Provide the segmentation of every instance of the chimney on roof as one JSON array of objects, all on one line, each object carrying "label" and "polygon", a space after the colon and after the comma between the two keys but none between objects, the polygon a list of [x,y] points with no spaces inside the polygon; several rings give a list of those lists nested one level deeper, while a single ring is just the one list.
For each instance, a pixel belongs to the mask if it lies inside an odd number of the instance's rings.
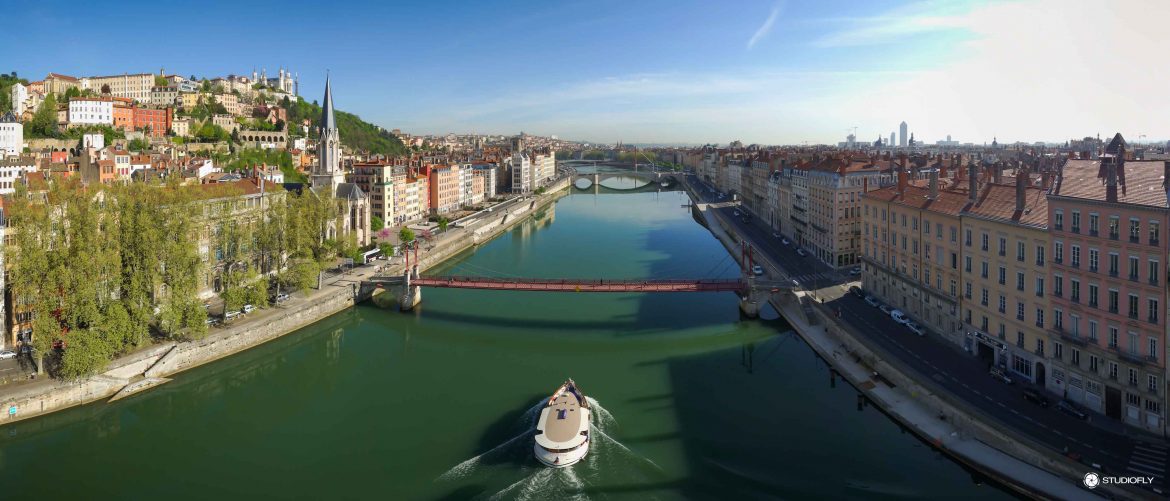
[{"label": "chimney on roof", "polygon": [[939,169],[931,169],[928,174],[929,176],[929,187],[928,200],[935,200],[938,198],[939,186]]},{"label": "chimney on roof", "polygon": [[1028,173],[1021,167],[1017,166],[1016,175],[1016,205],[1015,210],[1021,213],[1024,209],[1026,197],[1026,188],[1028,184]]},{"label": "chimney on roof", "polygon": [[977,200],[978,182],[978,173],[976,164],[973,162],[968,165],[968,178],[969,201],[973,203]]},{"label": "chimney on roof", "polygon": [[899,156],[899,164],[896,169],[897,175],[897,192],[900,196],[904,196],[908,180],[908,174],[906,168],[906,157],[904,154]]}]

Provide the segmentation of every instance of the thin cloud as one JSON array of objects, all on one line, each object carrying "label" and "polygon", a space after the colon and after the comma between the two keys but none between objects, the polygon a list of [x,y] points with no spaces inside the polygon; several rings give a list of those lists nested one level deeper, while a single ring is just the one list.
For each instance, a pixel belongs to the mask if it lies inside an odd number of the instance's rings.
[{"label": "thin cloud", "polygon": [[780,12],[780,5],[778,2],[772,9],[768,17],[752,36],[747,43],[746,50],[751,50],[757,42],[764,38],[771,31]]}]

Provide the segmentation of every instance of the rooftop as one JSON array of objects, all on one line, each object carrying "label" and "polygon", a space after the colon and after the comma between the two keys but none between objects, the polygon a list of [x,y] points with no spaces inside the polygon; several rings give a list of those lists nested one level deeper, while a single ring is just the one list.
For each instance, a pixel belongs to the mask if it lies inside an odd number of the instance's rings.
[{"label": "rooftop", "polygon": [[1170,208],[1170,201],[1165,183],[1165,165],[1163,161],[1126,161],[1118,170],[1118,186],[1115,200],[1109,200],[1102,167],[1101,160],[1067,160],[1052,190],[1052,195],[1057,196],[1105,202],[1112,201],[1119,203],[1162,208]]}]

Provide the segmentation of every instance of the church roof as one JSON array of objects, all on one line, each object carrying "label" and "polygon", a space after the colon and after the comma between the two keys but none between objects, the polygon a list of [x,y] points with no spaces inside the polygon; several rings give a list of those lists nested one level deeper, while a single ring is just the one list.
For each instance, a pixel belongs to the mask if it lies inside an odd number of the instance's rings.
[{"label": "church roof", "polygon": [[321,125],[322,130],[329,130],[336,129],[336,122],[334,116],[333,100],[332,99],[330,79],[327,76],[324,99],[323,98]]},{"label": "church roof", "polygon": [[365,194],[357,184],[351,183],[339,183],[336,188],[335,193],[335,197],[339,199],[356,200],[366,198]]}]

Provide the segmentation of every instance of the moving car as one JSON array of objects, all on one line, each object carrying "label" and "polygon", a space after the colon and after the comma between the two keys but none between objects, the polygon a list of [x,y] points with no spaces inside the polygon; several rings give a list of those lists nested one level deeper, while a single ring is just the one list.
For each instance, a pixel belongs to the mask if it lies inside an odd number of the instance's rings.
[{"label": "moving car", "polygon": [[797,248],[796,251],[797,254],[802,257],[806,256],[807,254],[803,249],[799,248]]},{"label": "moving car", "polygon": [[1023,390],[1023,398],[1028,401],[1045,408],[1049,407],[1050,403],[1049,399],[1041,394],[1037,391],[1032,389]]},{"label": "moving car", "polygon": [[1006,384],[1013,384],[1013,380],[999,367],[992,367],[989,371],[989,375],[996,379],[1005,383]]},{"label": "moving car", "polygon": [[764,275],[764,269],[759,265],[753,265],[752,268],[753,275],[760,276]]},{"label": "moving car", "polygon": [[901,310],[893,309],[889,314],[894,321],[900,324],[906,325],[905,324],[909,323],[909,320]]},{"label": "moving car", "polygon": [[878,300],[872,296],[865,296],[864,301],[871,306],[876,307],[878,307],[880,304]]},{"label": "moving car", "polygon": [[865,297],[864,293],[860,287],[855,286],[851,286],[848,291],[859,298],[863,298]]},{"label": "moving car", "polygon": [[859,267],[855,267],[851,269],[850,268],[849,275],[853,276],[857,276],[861,274],[861,268]]},{"label": "moving car", "polygon": [[1088,417],[1087,411],[1085,411],[1076,404],[1067,400],[1061,400],[1056,406],[1058,410],[1072,416],[1085,421]]},{"label": "moving car", "polygon": [[925,329],[921,325],[914,322],[908,322],[906,325],[910,330],[919,336],[925,336]]},{"label": "moving car", "polygon": [[15,351],[9,350],[0,351],[0,360],[7,359],[11,359],[16,358],[17,354]]},{"label": "moving car", "polygon": [[786,237],[782,237],[781,239],[781,243],[786,246],[790,244],[790,242]]}]

